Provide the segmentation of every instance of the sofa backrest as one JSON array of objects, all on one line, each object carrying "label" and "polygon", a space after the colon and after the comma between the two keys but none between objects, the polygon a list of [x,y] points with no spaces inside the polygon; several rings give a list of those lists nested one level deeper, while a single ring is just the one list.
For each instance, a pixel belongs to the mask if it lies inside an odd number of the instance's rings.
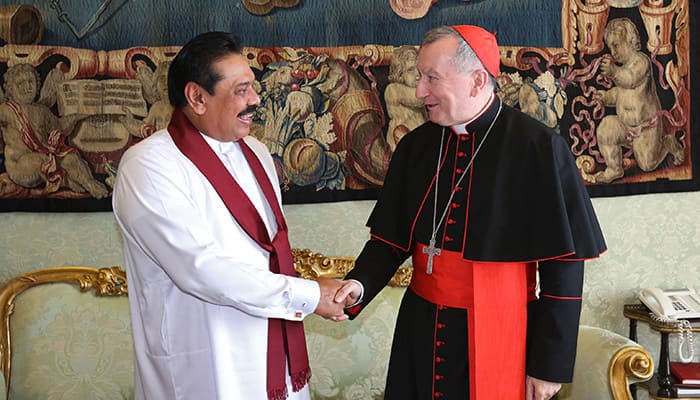
[{"label": "sofa backrest", "polygon": [[[128,289],[125,272],[118,267],[107,268],[79,267],[56,267],[24,274],[11,279],[0,291],[0,324],[0,367],[7,385],[7,398],[14,399],[64,398],[77,399],[133,399],[133,346],[127,295]],[[310,386],[313,398],[345,398],[382,399],[391,343],[398,306],[411,276],[411,268],[402,267],[393,280],[353,323],[334,323],[313,315],[305,320],[308,351],[313,373]],[[310,279],[320,277],[341,278],[354,266],[354,258],[328,257],[305,250],[294,249],[295,268],[300,276]]]},{"label": "sofa backrest", "polygon": [[106,399],[133,399],[133,349],[129,316],[125,273],[120,268],[58,267],[20,275],[9,282],[0,292],[2,330],[0,334],[0,363],[7,386],[7,397],[14,399],[66,398],[77,399],[99,398]]},{"label": "sofa backrest", "polygon": [[[8,390],[0,394],[0,400],[6,396],[12,400],[29,399],[133,399],[133,348],[127,295],[128,289],[125,272],[119,268],[55,267],[21,275],[9,281],[0,291],[0,368]],[[312,373],[310,387],[312,399],[382,399],[395,323],[400,303],[412,274],[411,267],[401,267],[388,285],[353,322],[335,323],[313,315],[305,319],[304,324]],[[629,384],[650,379],[655,365],[647,351],[627,338],[600,328],[581,326],[574,381],[563,388],[559,398],[580,400],[629,399]],[[354,267],[354,259],[347,257],[329,257],[306,250],[293,249],[295,268],[300,276],[310,279],[320,277],[341,278]]]},{"label": "sofa backrest", "polygon": [[[412,268],[404,266],[399,269],[390,282],[374,299],[353,322],[335,323],[314,315],[307,317],[304,322],[309,358],[312,371],[310,385],[311,399],[354,399],[379,400],[383,399],[390,352],[396,319],[401,300],[412,275]],[[339,279],[344,277],[354,266],[355,259],[350,257],[331,257],[305,249],[293,249],[295,268],[299,276],[309,279],[323,277]]]}]

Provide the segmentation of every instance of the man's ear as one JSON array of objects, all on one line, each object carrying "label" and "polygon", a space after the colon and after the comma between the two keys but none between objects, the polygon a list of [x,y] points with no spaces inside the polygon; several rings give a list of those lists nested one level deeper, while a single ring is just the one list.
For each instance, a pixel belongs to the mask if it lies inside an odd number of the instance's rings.
[{"label": "man's ear", "polygon": [[478,70],[472,71],[474,85],[472,94],[475,95],[482,91],[487,85],[489,80],[489,76],[485,69],[480,69]]},{"label": "man's ear", "polygon": [[204,114],[206,110],[206,98],[204,89],[196,83],[189,81],[191,82],[186,83],[184,90],[184,94],[189,106],[193,110],[195,114],[200,115]]}]

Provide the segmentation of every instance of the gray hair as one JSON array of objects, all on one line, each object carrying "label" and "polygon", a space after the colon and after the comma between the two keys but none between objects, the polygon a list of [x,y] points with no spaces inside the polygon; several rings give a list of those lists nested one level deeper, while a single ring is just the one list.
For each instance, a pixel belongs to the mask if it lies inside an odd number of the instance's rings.
[{"label": "gray hair", "polygon": [[467,42],[455,29],[450,26],[439,26],[426,32],[422,44],[424,46],[433,43],[446,37],[455,37],[458,43],[458,47],[452,60],[453,63],[459,72],[465,72],[477,69],[483,69],[488,74],[489,80],[489,85],[496,89],[497,85],[495,78],[490,74],[474,51]]}]

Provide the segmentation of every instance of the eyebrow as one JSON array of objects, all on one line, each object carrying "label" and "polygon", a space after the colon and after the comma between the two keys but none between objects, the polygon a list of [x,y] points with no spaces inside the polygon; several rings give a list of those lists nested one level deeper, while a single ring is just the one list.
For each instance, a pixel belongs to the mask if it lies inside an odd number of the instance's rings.
[{"label": "eyebrow", "polygon": [[244,88],[253,84],[253,81],[251,80],[247,80],[249,81],[244,81],[237,84],[235,86],[236,89]]},{"label": "eyebrow", "polygon": [[424,71],[420,70],[420,68],[417,68],[421,75],[427,75],[440,76],[440,74],[433,68],[428,68],[428,69]]}]

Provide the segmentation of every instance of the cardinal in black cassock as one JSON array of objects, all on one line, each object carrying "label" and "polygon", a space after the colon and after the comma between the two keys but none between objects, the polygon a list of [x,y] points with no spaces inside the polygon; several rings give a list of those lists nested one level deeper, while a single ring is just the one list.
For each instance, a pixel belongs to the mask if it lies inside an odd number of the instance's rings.
[{"label": "cardinal in black cassock", "polygon": [[[408,257],[412,257],[414,271],[412,281],[401,303],[394,336],[384,399],[432,399],[511,400],[548,398],[572,378],[581,305],[584,260],[597,257],[607,249],[589,197],[566,141],[540,122],[503,104],[486,81],[498,75],[499,53],[495,37],[478,26],[441,27],[428,33],[419,53],[418,68],[421,73],[416,95],[425,101],[431,120],[403,137],[395,150],[380,196],[368,222],[371,236],[346,279],[361,285],[362,299],[346,311],[352,319],[374,298]],[[464,121],[451,118],[450,95],[440,91],[440,80],[449,81],[453,73],[466,75],[467,88],[451,87],[451,91],[465,90],[473,101],[462,108],[477,110]],[[464,71],[442,59],[446,48],[449,62],[458,55],[459,40],[464,40],[480,62],[481,71]]]}]

